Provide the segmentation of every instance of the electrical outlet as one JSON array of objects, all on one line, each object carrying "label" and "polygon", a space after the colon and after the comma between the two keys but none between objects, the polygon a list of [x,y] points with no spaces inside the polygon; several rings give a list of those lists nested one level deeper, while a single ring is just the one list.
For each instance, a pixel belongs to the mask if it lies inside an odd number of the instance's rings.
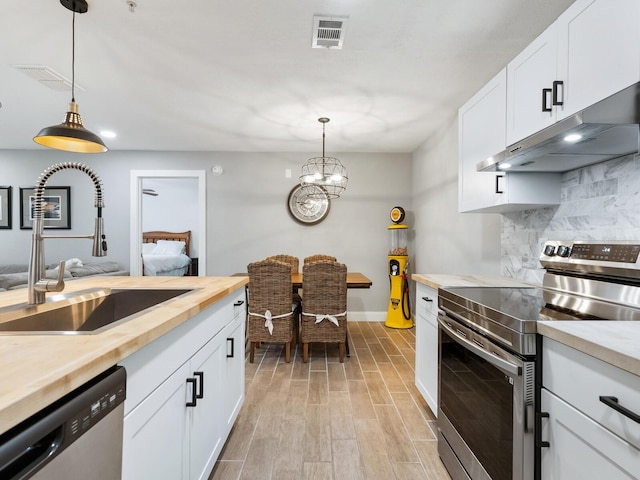
[{"label": "electrical outlet", "polygon": [[291,178],[292,174],[291,169],[285,169],[285,178]]}]

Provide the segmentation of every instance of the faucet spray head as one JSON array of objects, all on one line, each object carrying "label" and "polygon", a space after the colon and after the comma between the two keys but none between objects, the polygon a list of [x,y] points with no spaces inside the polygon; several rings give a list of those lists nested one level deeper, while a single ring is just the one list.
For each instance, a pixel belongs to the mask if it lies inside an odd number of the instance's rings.
[{"label": "faucet spray head", "polygon": [[104,222],[102,217],[98,216],[95,220],[95,228],[94,232],[93,241],[92,256],[97,257],[107,256],[107,247],[106,236],[104,233]]}]

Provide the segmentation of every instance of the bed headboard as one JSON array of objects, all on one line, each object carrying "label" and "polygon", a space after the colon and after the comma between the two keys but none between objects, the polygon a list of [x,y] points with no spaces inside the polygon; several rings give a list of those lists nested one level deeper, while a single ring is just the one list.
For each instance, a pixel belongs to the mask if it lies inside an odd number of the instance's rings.
[{"label": "bed headboard", "polygon": [[157,243],[158,240],[179,241],[185,242],[186,255],[190,257],[190,241],[191,231],[179,232],[153,231],[148,232],[143,232],[143,243]]}]

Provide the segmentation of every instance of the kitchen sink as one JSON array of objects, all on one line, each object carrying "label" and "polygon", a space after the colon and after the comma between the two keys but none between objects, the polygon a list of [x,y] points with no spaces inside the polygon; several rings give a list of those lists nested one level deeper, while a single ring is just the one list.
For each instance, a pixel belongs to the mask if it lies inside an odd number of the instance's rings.
[{"label": "kitchen sink", "polygon": [[[0,335],[17,334],[94,334],[134,318],[137,314],[177,297],[193,291],[188,289],[112,289],[104,288],[51,297],[54,302],[36,306],[9,307],[0,310]],[[65,300],[62,306],[56,307],[55,303]]]}]

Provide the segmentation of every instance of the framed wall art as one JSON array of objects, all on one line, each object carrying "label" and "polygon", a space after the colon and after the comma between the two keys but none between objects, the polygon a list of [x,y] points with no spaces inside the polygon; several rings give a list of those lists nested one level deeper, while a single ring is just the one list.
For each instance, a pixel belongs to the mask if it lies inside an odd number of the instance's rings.
[{"label": "framed wall art", "polygon": [[[71,229],[70,187],[64,186],[62,187],[49,187],[44,189],[43,201],[42,204],[45,229]],[[32,229],[34,216],[34,204],[35,198],[34,193],[35,187],[29,188],[20,188],[20,199],[21,229]]]},{"label": "framed wall art", "polygon": [[0,186],[0,229],[12,229],[12,186]]}]

